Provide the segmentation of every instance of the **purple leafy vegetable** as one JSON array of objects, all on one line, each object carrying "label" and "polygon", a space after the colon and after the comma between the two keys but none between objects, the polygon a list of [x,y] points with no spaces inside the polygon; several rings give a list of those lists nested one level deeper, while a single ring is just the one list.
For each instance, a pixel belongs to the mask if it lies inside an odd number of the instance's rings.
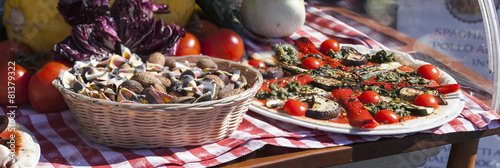
[{"label": "purple leafy vegetable", "polygon": [[169,13],[167,5],[154,4],[149,0],[116,0],[113,7],[109,8],[109,0],[59,0],[58,9],[69,25],[73,26],[72,35],[54,46],[54,59],[65,59],[72,62],[74,61],[87,60],[93,56],[97,58],[107,57],[120,52],[121,48],[115,48],[121,44],[128,48],[133,52],[144,58],[155,52],[161,52],[168,55],[174,54],[176,45],[180,38],[184,37],[185,31],[175,24],[167,25],[160,19],[158,20],[153,17],[153,13]]}]

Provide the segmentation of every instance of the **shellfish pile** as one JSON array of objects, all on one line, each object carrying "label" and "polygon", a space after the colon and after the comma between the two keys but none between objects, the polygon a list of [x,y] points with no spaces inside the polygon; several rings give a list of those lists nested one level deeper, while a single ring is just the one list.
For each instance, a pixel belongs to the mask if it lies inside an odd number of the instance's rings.
[{"label": "shellfish pile", "polygon": [[225,98],[241,93],[249,87],[245,77],[241,75],[239,70],[226,71],[218,69],[218,65],[209,58],[204,58],[197,61],[195,66],[193,62],[178,62],[174,59],[167,57],[160,53],[155,53],[151,54],[146,62],[143,62],[139,56],[124,48],[121,55],[116,54],[108,58],[104,58],[99,60],[92,58],[88,61],[79,61],[69,70],[61,74],[60,78],[64,87],[80,94],[95,98],[124,103],[160,104],[171,103],[193,103]]}]

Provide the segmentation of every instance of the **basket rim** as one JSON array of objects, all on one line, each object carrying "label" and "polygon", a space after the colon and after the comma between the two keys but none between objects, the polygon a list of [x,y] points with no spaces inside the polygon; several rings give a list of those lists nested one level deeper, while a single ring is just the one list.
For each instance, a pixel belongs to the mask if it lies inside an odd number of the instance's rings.
[{"label": "basket rim", "polygon": [[201,107],[214,104],[218,104],[238,99],[241,95],[245,95],[250,93],[255,92],[260,89],[263,83],[263,77],[261,73],[255,69],[253,67],[236,62],[228,60],[206,56],[207,55],[189,55],[187,56],[180,56],[170,57],[176,60],[183,60],[188,61],[188,59],[200,59],[207,58],[211,59],[218,64],[219,62],[223,62],[236,65],[237,66],[243,66],[246,70],[256,74],[257,79],[254,83],[252,87],[239,94],[228,97],[221,99],[207,101],[194,103],[176,103],[154,104],[128,103],[122,103],[113,101],[94,98],[79,94],[64,87],[61,82],[61,77],[63,73],[72,69],[73,68],[63,71],[61,71],[58,77],[51,82],[63,95],[68,94],[77,98],[93,103],[97,103],[101,105],[125,107],[128,108],[143,108],[152,109],[171,108],[175,107],[180,108]]}]

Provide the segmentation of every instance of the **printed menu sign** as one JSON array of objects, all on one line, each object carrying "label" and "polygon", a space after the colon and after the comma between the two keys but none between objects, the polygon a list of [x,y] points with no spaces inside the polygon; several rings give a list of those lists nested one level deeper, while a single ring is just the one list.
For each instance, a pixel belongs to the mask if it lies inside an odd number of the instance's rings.
[{"label": "printed menu sign", "polygon": [[488,53],[485,30],[477,0],[421,0],[417,1],[411,0],[399,0],[397,19],[397,30],[410,36],[459,62],[474,71],[491,81],[493,80],[493,74],[488,72]]}]

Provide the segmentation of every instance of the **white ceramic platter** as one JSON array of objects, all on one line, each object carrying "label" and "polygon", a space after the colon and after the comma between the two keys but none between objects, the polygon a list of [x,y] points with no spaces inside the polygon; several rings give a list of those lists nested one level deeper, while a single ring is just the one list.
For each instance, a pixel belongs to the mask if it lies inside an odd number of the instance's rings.
[{"label": "white ceramic platter", "polygon": [[[269,109],[259,101],[253,101],[249,108],[251,110],[267,117],[313,129],[337,133],[361,135],[396,135],[417,132],[437,127],[447,123],[456,118],[462,111],[465,105],[464,96],[460,91],[453,93],[443,95],[448,104],[446,105],[441,105],[433,114],[406,121],[401,124],[383,124],[373,129],[361,129],[352,127],[348,124],[344,124],[321,120],[317,120],[305,117],[298,117],[278,112],[275,110]],[[410,55],[398,51],[385,49],[388,54],[393,53],[395,54],[396,61],[413,69],[416,69],[420,66],[428,63],[414,59]],[[437,82],[441,85],[450,84],[455,84],[456,82],[450,75],[445,72],[440,70],[440,77]],[[359,51],[364,54],[368,53],[373,54],[379,51],[378,49],[367,49],[366,47],[359,45],[343,45],[346,46],[351,46],[355,48]]]}]

